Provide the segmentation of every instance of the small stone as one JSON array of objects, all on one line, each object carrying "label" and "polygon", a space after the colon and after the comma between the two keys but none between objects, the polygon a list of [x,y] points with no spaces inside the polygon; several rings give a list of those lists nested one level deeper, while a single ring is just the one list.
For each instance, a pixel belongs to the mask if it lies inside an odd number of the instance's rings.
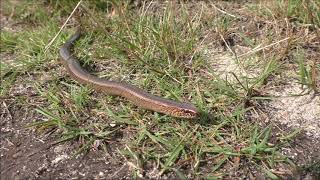
[{"label": "small stone", "polygon": [[109,124],[111,127],[115,127],[116,125],[117,124],[113,122]]}]

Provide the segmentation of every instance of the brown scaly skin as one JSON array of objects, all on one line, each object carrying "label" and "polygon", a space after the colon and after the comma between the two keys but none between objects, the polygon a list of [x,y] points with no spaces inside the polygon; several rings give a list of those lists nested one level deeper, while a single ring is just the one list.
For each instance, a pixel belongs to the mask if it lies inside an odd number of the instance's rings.
[{"label": "brown scaly skin", "polygon": [[72,56],[71,49],[73,47],[73,43],[81,36],[81,32],[79,28],[76,33],[68,39],[66,43],[61,47],[60,52],[61,59],[62,59],[65,66],[72,78],[83,84],[89,85],[96,90],[104,92],[111,95],[117,95],[125,98],[129,100],[134,104],[142,108],[158,112],[169,115],[174,117],[191,119],[196,118],[199,114],[197,108],[193,105],[189,103],[182,103],[152,95],[132,85],[122,82],[109,81],[109,80],[97,77],[90,74],[81,67],[77,59]]}]

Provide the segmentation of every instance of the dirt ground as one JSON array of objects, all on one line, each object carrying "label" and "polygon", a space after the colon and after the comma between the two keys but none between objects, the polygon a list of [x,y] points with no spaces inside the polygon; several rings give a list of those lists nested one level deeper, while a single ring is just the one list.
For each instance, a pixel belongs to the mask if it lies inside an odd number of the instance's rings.
[{"label": "dirt ground", "polygon": [[[0,137],[0,161],[1,179],[118,179],[132,179],[132,169],[137,169],[134,164],[127,160],[119,151],[125,147],[121,139],[133,135],[129,133],[123,132],[113,139],[108,140],[108,144],[105,151],[92,147],[88,153],[75,154],[74,150],[82,142],[70,142],[58,144],[54,144],[56,139],[50,136],[51,132],[41,133],[32,128],[26,127],[35,120],[41,118],[39,114],[34,111],[37,104],[42,103],[42,99],[37,94],[31,82],[28,84],[24,79],[39,79],[41,75],[30,73],[20,75],[14,85],[10,89],[9,95],[5,97],[0,97],[1,108],[0,113],[1,132]],[[295,97],[287,96],[291,94],[296,94],[301,92],[300,85],[292,83],[290,79],[283,85],[265,89],[265,93],[277,95],[281,97],[263,104],[262,111],[252,116],[260,120],[262,126],[271,122],[280,129],[290,132],[294,128],[300,128],[301,132],[291,143],[289,147],[282,149],[282,153],[290,157],[297,167],[293,173],[288,179],[320,179],[320,96],[311,94]],[[220,71],[222,77],[225,72],[232,71],[238,68],[230,60],[228,55],[221,56],[221,52],[212,49],[208,51],[207,57],[215,60],[219,59],[219,65],[215,66],[215,70]],[[15,23],[10,17],[1,15],[1,30],[20,31],[24,26]],[[146,178],[157,178],[158,170],[151,167],[143,173]],[[14,61],[15,57],[14,54],[1,54],[1,61],[5,62]],[[170,173],[162,176],[160,179],[170,179],[177,178],[176,174]],[[247,175],[243,174],[243,179],[251,179]],[[21,101],[28,101],[28,106],[22,104]],[[267,178],[258,176],[258,180]],[[137,173],[136,177],[141,176]]]}]

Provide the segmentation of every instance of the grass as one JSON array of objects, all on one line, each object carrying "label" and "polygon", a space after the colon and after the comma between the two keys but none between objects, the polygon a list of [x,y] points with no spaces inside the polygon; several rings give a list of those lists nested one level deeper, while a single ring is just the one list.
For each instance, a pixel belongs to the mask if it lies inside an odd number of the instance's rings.
[{"label": "grass", "polygon": [[[259,170],[266,176],[272,179],[280,177],[271,170],[281,164],[294,165],[289,158],[281,154],[281,148],[293,139],[297,131],[278,137],[272,133],[277,129],[271,125],[261,126],[247,116],[257,108],[253,105],[263,98],[263,88],[273,77],[281,73],[279,68],[286,68],[281,59],[292,55],[291,47],[296,47],[299,43],[291,43],[286,54],[266,50],[268,57],[255,53],[248,64],[240,64],[247,72],[255,68],[261,69],[260,74],[252,78],[244,74],[234,74],[235,81],[219,76],[211,66],[212,62],[208,62],[199,43],[208,29],[214,33],[214,27],[205,25],[209,15],[202,11],[192,11],[188,4],[169,3],[158,9],[151,3],[144,4],[137,10],[130,10],[128,3],[98,1],[94,3],[83,2],[75,19],[82,14],[81,23],[86,33],[76,44],[76,54],[85,68],[93,70],[100,69],[105,71],[93,73],[101,77],[127,81],[155,94],[174,100],[189,101],[196,105],[203,113],[199,120],[193,121],[177,119],[157,113],[143,110],[120,98],[97,93],[88,87],[79,85],[68,76],[58,60],[58,49],[74,30],[71,24],[58,37],[45,54],[44,49],[78,1],[49,1],[45,5],[36,1],[28,1],[15,6],[11,2],[6,4],[2,13],[13,14],[14,21],[23,22],[26,29],[22,29],[16,33],[9,31],[1,31],[1,54],[14,54],[16,60],[13,64],[1,63],[1,96],[10,96],[10,87],[18,83],[31,83],[39,96],[45,101],[33,109],[42,117],[29,126],[43,133],[54,130],[58,141],[78,141],[82,143],[75,153],[89,151],[98,139],[106,143],[111,139],[119,139],[124,145],[120,152],[135,167],[131,173],[133,177],[141,176],[152,161],[161,175],[172,172],[182,179],[187,179],[188,174],[212,179],[231,176],[231,172],[222,171],[229,168],[240,169],[240,163],[249,162],[244,166],[252,166]],[[253,12],[255,16],[267,19],[270,15],[280,18],[289,17],[303,23],[319,27],[319,14],[312,10],[317,9],[315,0],[309,5],[291,0],[287,4],[274,2],[262,11]],[[297,55],[299,59],[295,63],[299,68],[300,82],[315,91],[316,85],[310,67],[305,64],[306,59]],[[224,15],[216,18],[221,33],[237,25],[239,19]],[[252,35],[239,31],[239,36],[247,46],[253,47],[270,41],[274,36],[259,39],[254,41]],[[116,136],[122,131],[128,131],[131,137],[122,139]],[[19,79],[27,74],[37,80]],[[250,6],[253,11],[262,7],[254,4]],[[312,9],[304,14],[301,8]],[[271,31],[275,32],[277,28],[275,23]],[[212,37],[213,43],[218,41]],[[227,32],[222,36],[228,36]],[[206,76],[201,72],[207,72]],[[106,18],[106,14],[111,16]],[[46,78],[42,79],[43,74]]]},{"label": "grass", "polygon": [[306,62],[304,53],[298,50],[296,56],[296,60],[299,65],[299,84],[300,82],[302,86],[304,86],[308,87],[309,90],[317,91],[317,87],[315,78],[317,78],[316,75],[315,75],[312,73],[316,67],[311,65],[308,65],[304,62]]}]

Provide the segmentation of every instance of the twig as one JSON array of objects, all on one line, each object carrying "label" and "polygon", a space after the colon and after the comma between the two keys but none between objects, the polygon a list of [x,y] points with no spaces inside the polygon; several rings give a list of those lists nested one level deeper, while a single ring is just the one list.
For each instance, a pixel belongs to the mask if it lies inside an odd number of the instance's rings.
[{"label": "twig", "polygon": [[254,53],[258,52],[262,50],[270,47],[280,43],[289,39],[290,39],[290,37],[286,37],[288,38],[285,38],[281,40],[268,45],[260,48],[257,48],[258,46],[254,48],[250,51],[242,54],[237,56],[239,57],[238,58],[245,56],[250,55]]},{"label": "twig", "polygon": [[45,47],[45,48],[44,52],[48,52],[47,51],[51,46],[52,44],[61,32],[68,22],[75,12],[77,8],[78,8],[82,1],[83,0],[80,0],[69,16],[62,26],[61,26],[59,31],[58,32],[54,37]]},{"label": "twig", "polygon": [[[235,51],[231,49],[231,48],[224,38],[222,34],[219,33],[219,34],[221,38],[225,44],[227,48],[233,55],[236,61],[240,66],[241,70],[247,74],[247,73],[242,63],[240,62],[238,57]],[[216,30],[218,33],[217,27]]]},{"label": "twig", "polygon": [[[231,49],[229,45],[224,38],[222,34],[219,33],[220,37],[223,41],[229,51],[237,58],[237,56],[235,52]],[[217,32],[218,32],[218,31],[217,30]]]},{"label": "twig", "polygon": [[215,9],[224,14],[231,16],[231,17],[240,19],[243,17],[239,16],[241,17],[233,15],[217,7],[213,4],[211,4]]},{"label": "twig", "polygon": [[5,109],[6,110],[7,110],[8,115],[10,118],[11,121],[13,118],[10,111],[7,106],[5,102],[6,101],[3,101],[3,105]]}]

